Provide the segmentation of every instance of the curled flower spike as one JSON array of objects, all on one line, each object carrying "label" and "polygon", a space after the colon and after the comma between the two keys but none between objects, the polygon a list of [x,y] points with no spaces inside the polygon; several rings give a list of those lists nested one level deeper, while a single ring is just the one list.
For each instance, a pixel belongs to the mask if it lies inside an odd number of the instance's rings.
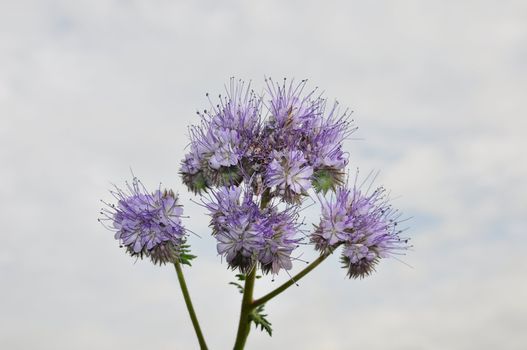
[{"label": "curled flower spike", "polygon": [[400,213],[388,204],[388,199],[384,188],[379,187],[370,194],[364,193],[356,185],[351,189],[339,187],[333,197],[329,200],[322,200],[322,217],[311,237],[311,241],[315,244],[316,249],[325,252],[333,249],[339,245],[343,245],[341,260],[348,271],[349,278],[362,278],[374,271],[375,266],[381,258],[392,256],[401,250],[407,249],[407,240],[399,237],[400,232],[397,228]]},{"label": "curled flower spike", "polygon": [[308,80],[303,80],[296,85],[292,79],[287,86],[287,81],[285,78],[282,85],[276,83],[270,78],[266,78],[267,90],[270,96],[269,109],[271,113],[271,117],[269,121],[273,128],[279,129],[296,130],[316,125],[316,121],[322,112],[323,99],[314,97],[316,89],[303,96],[303,91]]},{"label": "curled flower spike", "polygon": [[300,240],[295,237],[298,232],[297,216],[293,207],[280,212],[273,205],[262,209],[257,202],[250,186],[240,185],[241,186],[222,187],[212,192],[210,201],[204,202],[204,206],[208,209],[211,219],[210,226],[217,241],[217,250],[219,254],[225,257],[230,268],[239,270],[244,273],[250,270],[259,263],[264,273],[271,272],[275,274],[282,269],[288,270],[292,268],[291,255]]},{"label": "curled flower spike", "polygon": [[264,238],[259,233],[255,225],[256,221],[260,216],[258,205],[254,202],[252,192],[248,189],[244,191],[241,187],[230,186],[232,187],[222,187],[212,193],[211,201],[205,203],[205,207],[208,209],[211,220],[210,226],[217,241],[217,250],[220,255],[224,255],[229,266],[233,269],[239,269],[242,273],[250,270],[254,265],[254,258],[257,254]]},{"label": "curled flower spike", "polygon": [[291,254],[297,247],[301,239],[296,237],[299,230],[299,226],[296,222],[298,215],[293,206],[283,211],[279,212],[276,207],[271,207],[263,212],[263,216],[257,224],[258,231],[263,235],[264,242],[259,251],[258,258],[263,273],[268,273],[277,274],[281,269],[288,270],[292,269],[292,261]]},{"label": "curled flower spike", "polygon": [[201,124],[190,127],[190,151],[182,162],[180,172],[187,187],[195,193],[200,193],[208,188],[215,186],[227,186],[240,183],[242,176],[239,165],[244,160],[248,158],[259,133],[261,108],[261,99],[242,81],[236,82],[233,78],[226,97],[222,99],[220,94],[220,103],[210,109],[197,113],[201,118]]},{"label": "curled flower spike", "polygon": [[118,200],[117,205],[105,203],[108,207],[103,209],[101,221],[108,221],[112,224],[105,226],[115,231],[115,237],[126,249],[131,256],[149,257],[153,263],[158,264],[172,263],[179,257],[180,249],[185,240],[185,230],[181,222],[181,217],[183,213],[183,208],[178,202],[178,198],[172,190],[157,190],[150,194],[135,176],[132,183],[127,185],[126,191],[117,188],[110,193]]}]

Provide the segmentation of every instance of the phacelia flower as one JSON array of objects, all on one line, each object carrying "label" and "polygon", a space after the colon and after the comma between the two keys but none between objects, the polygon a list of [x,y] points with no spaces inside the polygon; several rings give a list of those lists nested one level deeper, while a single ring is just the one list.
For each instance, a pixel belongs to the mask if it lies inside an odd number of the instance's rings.
[{"label": "phacelia flower", "polygon": [[295,237],[298,231],[296,221],[296,216],[293,209],[287,209],[279,213],[276,207],[272,206],[260,208],[262,203],[258,203],[250,185],[239,185],[241,186],[221,187],[212,192],[210,200],[203,203],[208,210],[211,217],[210,227],[217,242],[217,250],[220,255],[224,256],[229,266],[233,269],[237,269],[244,273],[255,267],[258,262],[264,273],[271,272],[275,275],[281,269],[287,270],[291,268],[291,254],[300,240]]},{"label": "phacelia flower", "polygon": [[241,215],[233,215],[226,221],[226,225],[230,228],[220,231],[216,236],[217,242],[217,249],[218,253],[225,256],[227,262],[233,269],[238,268],[243,272],[247,272],[250,268],[254,266],[254,259],[262,243],[262,238],[260,234],[256,229],[252,218],[249,214]]},{"label": "phacelia flower", "polygon": [[329,200],[322,200],[322,216],[320,221],[311,237],[311,241],[315,244],[316,249],[326,253],[343,244],[343,249],[341,259],[350,278],[364,277],[374,271],[375,266],[381,258],[389,257],[406,248],[407,240],[399,237],[400,232],[397,228],[400,213],[388,204],[384,188],[378,188],[370,194],[364,193],[355,185],[352,189],[339,187],[333,197]]},{"label": "phacelia flower", "polygon": [[344,183],[345,169],[348,164],[348,154],[343,151],[343,143],[351,134],[357,128],[352,128],[347,118],[347,111],[343,114],[339,114],[338,109],[338,103],[335,103],[332,108],[328,116],[322,120],[319,128],[315,129],[310,137],[311,141],[307,147],[305,153],[314,169],[313,186],[316,191],[326,193],[330,190],[333,191]]},{"label": "phacelia flower", "polygon": [[274,83],[271,78],[266,79],[267,90],[270,96],[269,109],[271,116],[269,121],[274,129],[291,130],[298,130],[304,128],[309,128],[315,126],[317,119],[322,113],[321,107],[324,101],[318,97],[314,97],[316,90],[314,90],[304,96],[303,93],[307,80],[303,80],[298,84],[295,85],[292,79],[288,86],[285,78],[282,85]]},{"label": "phacelia flower", "polygon": [[267,185],[271,188],[277,188],[274,192],[283,198],[287,203],[294,203],[299,201],[301,195],[305,195],[307,191],[311,186],[311,179],[313,172],[312,167],[308,164],[301,151],[295,150],[283,154],[279,152],[275,152],[273,161],[268,166],[266,175]]},{"label": "phacelia flower", "polygon": [[339,110],[339,105],[336,101],[327,116],[319,119],[318,127],[314,128],[310,134],[306,136],[310,141],[306,148],[309,155],[310,161],[316,169],[323,168],[332,168],[342,170],[347,166],[348,162],[347,154],[342,149],[342,145],[345,139],[349,137],[356,128],[352,128],[350,122],[347,117],[349,113],[348,110],[341,114]]},{"label": "phacelia flower", "polygon": [[211,201],[204,203],[211,217],[211,221],[210,225],[214,236],[217,240],[217,250],[219,254],[225,256],[227,262],[231,268],[238,269],[243,272],[247,271],[254,266],[254,257],[257,255],[263,240],[262,236],[255,226],[256,221],[260,218],[260,214],[258,204],[254,202],[252,194],[250,190],[243,191],[242,187],[231,186],[229,187],[221,187],[216,191],[212,192]]},{"label": "phacelia flower", "polygon": [[106,226],[115,231],[115,237],[126,249],[129,254],[140,257],[148,257],[156,264],[162,264],[174,262],[178,257],[181,245],[185,242],[185,230],[180,219],[184,210],[178,202],[178,198],[172,190],[157,190],[150,194],[138,179],[134,178],[131,184],[127,184],[127,191],[122,190],[116,187],[116,191],[110,191],[117,200],[117,205],[106,203],[107,207],[101,212],[104,217],[99,220],[112,223]]},{"label": "phacelia flower", "polygon": [[283,211],[279,212],[276,207],[271,207],[263,212],[263,218],[257,223],[258,231],[261,232],[264,239],[264,243],[259,251],[258,260],[260,263],[261,268],[264,273],[270,272],[276,275],[281,269],[288,270],[292,269],[292,260],[291,255],[293,250],[297,248],[300,241],[297,237],[298,227],[299,226],[296,222],[297,215],[293,207]]}]

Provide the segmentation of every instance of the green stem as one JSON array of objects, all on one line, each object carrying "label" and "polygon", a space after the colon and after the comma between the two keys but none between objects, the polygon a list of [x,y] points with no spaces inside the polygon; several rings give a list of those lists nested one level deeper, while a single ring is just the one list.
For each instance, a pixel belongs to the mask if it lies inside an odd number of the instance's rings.
[{"label": "green stem", "polygon": [[333,249],[322,254],[305,268],[293,277],[288,281],[262,297],[253,301],[252,304],[253,308],[254,308],[267,302],[284,291],[292,285],[294,284],[314,269],[321,263],[330,255],[331,255],[336,247],[333,248]]},{"label": "green stem", "polygon": [[188,311],[197,337],[200,345],[200,350],[206,350],[208,349],[204,338],[194,309],[192,303],[186,284],[180,262],[176,260],[174,263],[181,289]]},{"label": "green stem", "polygon": [[246,341],[248,337],[250,330],[250,325],[251,321],[250,316],[254,308],[252,299],[253,297],[254,286],[256,274],[256,267],[253,267],[250,273],[246,277],[242,302],[240,317],[237,334],[233,350],[240,350],[244,349]]}]

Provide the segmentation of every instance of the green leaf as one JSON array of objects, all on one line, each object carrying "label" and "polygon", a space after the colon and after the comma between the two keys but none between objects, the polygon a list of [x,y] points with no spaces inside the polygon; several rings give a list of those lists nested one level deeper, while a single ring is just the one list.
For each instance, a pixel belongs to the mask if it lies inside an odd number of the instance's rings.
[{"label": "green leaf", "polygon": [[244,274],[236,274],[235,277],[240,281],[245,281],[246,279],[246,275]]},{"label": "green leaf", "polygon": [[264,304],[263,304],[254,309],[250,315],[250,319],[255,323],[256,328],[260,327],[262,331],[266,331],[270,336],[272,336],[272,332],[271,323],[265,318],[269,315],[263,313],[264,311]]},{"label": "green leaf", "polygon": [[179,259],[181,264],[191,266],[191,261],[196,258],[196,256],[191,254],[190,253],[190,245],[186,244],[182,244],[179,248]]},{"label": "green leaf", "polygon": [[241,294],[245,293],[244,292],[244,287],[240,284],[236,282],[229,282],[230,285],[232,285],[236,286]]}]

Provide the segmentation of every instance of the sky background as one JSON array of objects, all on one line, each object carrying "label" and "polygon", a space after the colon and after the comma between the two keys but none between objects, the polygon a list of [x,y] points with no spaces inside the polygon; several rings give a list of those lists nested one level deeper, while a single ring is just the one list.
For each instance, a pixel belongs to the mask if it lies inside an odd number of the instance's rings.
[{"label": "sky background", "polygon": [[[217,254],[202,208],[192,203],[177,174],[187,140],[186,126],[197,121],[196,110],[209,107],[204,93],[219,94],[231,75],[252,81],[256,90],[264,88],[263,77],[309,79],[309,87],[321,86],[327,97],[351,108],[358,130],[345,148],[351,153],[351,168],[382,171],[377,181],[393,191],[394,205],[413,218],[409,223],[413,249],[401,261],[383,259],[376,274],[363,280],[347,280],[336,255],[266,307],[275,330],[273,336],[252,330],[247,349],[525,349],[527,342],[527,237],[527,1],[262,1],[51,1],[0,0],[0,348],[8,350],[134,349],[189,349],[198,348],[172,267],[159,268],[126,256],[110,233],[97,222],[101,199],[111,199],[106,189],[130,179],[130,167],[150,189],[161,183],[180,192],[189,216],[185,225],[202,236],[189,239],[198,258],[185,273],[210,349],[228,349],[233,345],[241,297],[229,283],[233,275]],[[288,278],[282,275],[275,282],[258,280],[257,297]],[[317,205],[305,213],[316,220]]]}]

